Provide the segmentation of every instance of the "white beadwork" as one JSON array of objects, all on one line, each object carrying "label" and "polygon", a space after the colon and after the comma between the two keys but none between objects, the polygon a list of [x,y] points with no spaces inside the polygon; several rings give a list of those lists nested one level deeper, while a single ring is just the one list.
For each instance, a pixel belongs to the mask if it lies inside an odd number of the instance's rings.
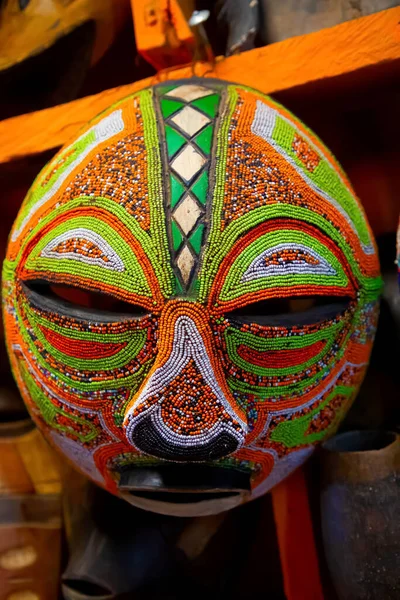
[{"label": "white beadwork", "polygon": [[124,122],[122,116],[122,109],[118,109],[104,118],[81,136],[70,147],[65,149],[65,153],[82,139],[92,133],[94,138],[92,142],[88,143],[84,149],[59,176],[53,184],[32,206],[18,227],[13,232],[12,237],[12,241],[16,240],[35,212],[49,200],[61,187],[76,167],[99,145],[124,129]]},{"label": "white beadwork", "polygon": [[[99,266],[114,271],[123,272],[125,268],[122,260],[108,243],[101,235],[87,228],[76,228],[67,231],[57,236],[46,245],[41,252],[40,256],[48,258],[75,260],[90,265]],[[103,255],[108,259],[107,261],[100,257],[93,257],[71,251],[69,252],[58,252],[54,249],[60,244],[75,239],[84,242],[90,242],[97,246]]]},{"label": "white beadwork", "polygon": [[89,478],[93,479],[99,483],[104,485],[104,479],[96,465],[93,456],[94,451],[92,451],[86,448],[80,443],[73,440],[51,429],[50,435],[54,443],[61,451],[64,454],[82,470]]},{"label": "white beadwork", "polygon": [[[331,276],[335,276],[337,272],[323,257],[314,250],[304,245],[297,243],[282,243],[265,250],[256,257],[251,263],[243,275],[241,281],[244,282],[251,281],[265,277],[272,276],[292,274],[298,275],[307,274],[317,274]],[[280,264],[273,264],[269,265],[265,264],[266,259],[275,253],[283,252],[288,250],[301,251],[303,254],[308,255],[318,262],[318,264],[310,264],[304,259],[297,259],[290,261],[284,261]]]}]

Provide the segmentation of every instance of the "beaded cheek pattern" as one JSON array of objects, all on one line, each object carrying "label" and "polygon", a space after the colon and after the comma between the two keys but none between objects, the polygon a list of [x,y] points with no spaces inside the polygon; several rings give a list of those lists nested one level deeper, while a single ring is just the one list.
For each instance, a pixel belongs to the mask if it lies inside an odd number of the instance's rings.
[{"label": "beaded cheek pattern", "polygon": [[3,272],[4,310],[8,348],[15,378],[35,421],[51,439],[86,475],[116,494],[120,473],[127,469],[169,464],[199,463],[248,473],[251,481],[251,498],[264,493],[305,460],[319,441],[332,434],[350,406],[364,375],[374,337],[381,284],[375,246],[366,218],[344,174],[321,142],[286,110],[258,92],[220,81],[206,79],[164,83],[129,97],[100,116],[74,143],[60,151],[36,179],[13,227]]}]

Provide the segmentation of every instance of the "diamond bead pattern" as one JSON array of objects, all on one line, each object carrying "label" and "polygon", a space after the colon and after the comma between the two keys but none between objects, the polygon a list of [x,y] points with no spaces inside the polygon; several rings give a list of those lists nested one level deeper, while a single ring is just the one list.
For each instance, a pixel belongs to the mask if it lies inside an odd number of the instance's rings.
[{"label": "diamond bead pattern", "polygon": [[168,91],[165,95],[170,98],[171,97],[190,102],[209,95],[214,93],[213,90],[200,85],[185,84]]},{"label": "diamond bead pattern", "polygon": [[193,255],[186,244],[182,249],[178,256],[176,263],[180,271],[184,283],[186,286],[190,279],[192,270],[195,263],[195,259]]},{"label": "diamond bead pattern", "polygon": [[192,198],[189,194],[186,194],[183,200],[177,207],[173,213],[173,217],[186,236],[190,233],[197,222],[202,213],[201,209],[197,201]]},{"label": "diamond bead pattern", "polygon": [[209,178],[210,156],[214,131],[214,121],[217,116],[221,93],[213,87],[193,84],[184,84],[173,87],[159,87],[159,106],[163,117],[167,155],[170,168],[170,194],[168,214],[171,220],[170,233],[170,245],[177,274],[177,291],[185,288],[186,292],[193,283],[206,233],[205,219]]},{"label": "diamond bead pattern", "polygon": [[171,164],[172,169],[188,184],[194,177],[200,171],[206,160],[196,149],[189,145],[185,145],[184,149],[176,157]]},{"label": "diamond bead pattern", "polygon": [[201,130],[204,126],[210,122],[210,119],[205,115],[197,110],[190,107],[190,106],[186,106],[171,118],[172,122],[182,130],[186,134],[191,137]]}]

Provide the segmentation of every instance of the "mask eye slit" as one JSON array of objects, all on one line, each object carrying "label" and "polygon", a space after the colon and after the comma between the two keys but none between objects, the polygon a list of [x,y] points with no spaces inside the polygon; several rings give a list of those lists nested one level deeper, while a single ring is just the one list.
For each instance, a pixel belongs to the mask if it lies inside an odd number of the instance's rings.
[{"label": "mask eye slit", "polygon": [[59,313],[74,316],[81,316],[90,320],[110,320],[117,321],[121,319],[132,318],[141,318],[149,314],[148,310],[141,306],[136,304],[131,304],[107,294],[78,287],[44,281],[23,282],[22,285],[25,294],[32,303],[40,308],[55,311]]},{"label": "mask eye slit", "polygon": [[315,324],[321,321],[332,319],[341,315],[348,309],[352,301],[351,297],[335,296],[303,296],[301,297],[295,297],[275,298],[248,304],[227,313],[225,313],[225,317],[239,324],[255,324],[267,326],[286,326]]}]

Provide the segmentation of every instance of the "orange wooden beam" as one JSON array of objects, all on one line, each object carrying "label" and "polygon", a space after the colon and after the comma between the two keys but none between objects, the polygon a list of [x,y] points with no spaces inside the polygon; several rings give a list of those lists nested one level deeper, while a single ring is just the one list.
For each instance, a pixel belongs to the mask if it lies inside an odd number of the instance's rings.
[{"label": "orange wooden beam", "polygon": [[138,53],[157,70],[174,67],[191,62],[195,47],[195,38],[184,16],[180,6],[176,0],[131,0],[132,11],[135,34],[135,40]]},{"label": "orange wooden beam", "polygon": [[310,84],[350,76],[374,66],[374,72],[380,67],[399,69],[400,59],[400,6],[303,36],[296,37],[217,61],[212,70],[209,64],[200,63],[159,74],[156,78],[149,78],[35,113],[20,116],[0,122],[0,163],[60,146],[75,136],[78,130],[91,118],[118,100],[161,79],[187,78],[194,74],[225,79],[254,87],[265,93],[272,93]]},{"label": "orange wooden beam", "polygon": [[272,490],[271,494],[284,583],[284,589],[287,600],[324,600],[315,545],[308,497],[308,493],[303,470],[300,468]]}]

